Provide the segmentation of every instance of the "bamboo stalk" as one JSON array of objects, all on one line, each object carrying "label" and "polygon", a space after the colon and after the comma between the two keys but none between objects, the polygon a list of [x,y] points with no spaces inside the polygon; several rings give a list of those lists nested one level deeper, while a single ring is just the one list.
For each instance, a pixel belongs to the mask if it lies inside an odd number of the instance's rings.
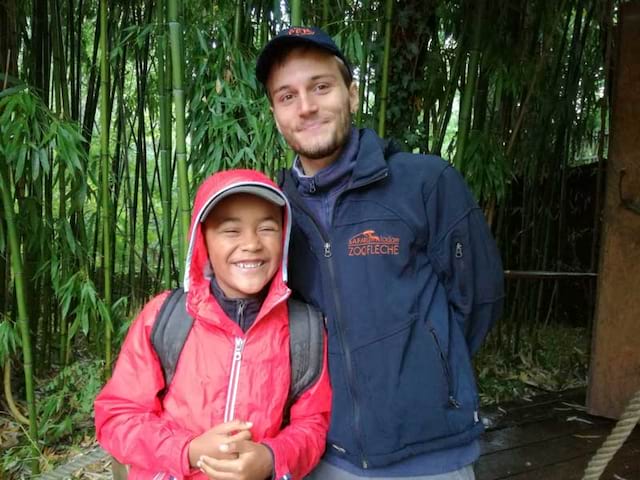
[{"label": "bamboo stalk", "polygon": [[298,26],[302,25],[302,17],[301,4],[301,0],[291,0],[291,25],[294,25]]},{"label": "bamboo stalk", "polygon": [[175,110],[175,120],[176,144],[175,148],[177,165],[178,181],[178,201],[180,233],[179,238],[179,258],[181,277],[184,273],[186,253],[186,245],[190,223],[189,185],[186,152],[185,117],[185,93],[183,87],[183,72],[184,64],[182,44],[182,28],[178,16],[178,0],[168,0],[168,21],[171,52],[173,95]]},{"label": "bamboo stalk", "polygon": [[384,50],[382,72],[382,84],[380,94],[380,98],[378,116],[378,135],[383,138],[385,134],[387,102],[387,98],[389,87],[389,66],[391,46],[391,23],[393,11],[393,0],[386,0],[385,7],[385,25]]},{"label": "bamboo stalk", "polygon": [[163,231],[161,238],[161,243],[163,270],[163,284],[168,290],[171,286],[171,226],[172,222],[171,201],[171,193],[172,177],[170,152],[171,152],[170,96],[168,92],[172,78],[168,75],[169,71],[165,64],[165,57],[167,50],[167,35],[164,28],[165,22],[166,0],[159,0],[157,10],[157,17],[159,37],[157,44],[158,74],[160,130],[160,145],[159,156],[161,175],[160,187],[162,203],[163,223],[162,221]]},{"label": "bamboo stalk", "polygon": [[459,117],[457,142],[454,163],[459,170],[464,173],[466,165],[466,161],[465,152],[470,133],[473,100],[477,86],[476,83],[481,60],[482,22],[484,16],[485,0],[480,0],[477,3],[477,10],[474,14],[474,33],[473,42],[469,59],[465,85],[461,102],[461,108]]},{"label": "bamboo stalk", "polygon": [[233,46],[236,50],[240,48],[242,29],[243,15],[244,7],[243,0],[236,0],[235,4],[236,8],[234,16],[233,41]]},{"label": "bamboo stalk", "polygon": [[[356,115],[356,124],[361,126],[365,102],[365,95],[366,85],[369,57],[370,35],[370,21],[364,21],[365,34],[363,37],[363,57],[360,66],[360,73],[358,93],[359,93],[359,106]],[[369,12],[369,0],[363,0],[362,15],[363,16]],[[328,6],[328,1],[324,0],[323,6]],[[323,11],[323,20],[324,18],[324,9]]]},{"label": "bamboo stalk", "polygon": [[[108,25],[107,20],[107,0],[100,0],[100,75],[101,79],[100,98],[101,139],[100,144],[101,170],[101,208],[100,215],[102,230],[102,264],[104,283],[103,289],[105,305],[110,313],[112,301],[111,268],[111,238],[113,231],[111,224],[110,194],[109,183],[109,123],[110,111],[108,103],[109,95],[109,70],[107,44]],[[110,377],[112,360],[111,353],[111,325],[109,319],[104,319],[104,342],[105,376]]]},{"label": "bamboo stalk", "polygon": [[0,161],[0,192],[4,209],[4,214],[7,230],[6,234],[8,238],[14,281],[18,315],[18,324],[21,332],[26,394],[29,418],[29,432],[31,439],[31,473],[35,475],[39,474],[39,455],[37,444],[39,440],[36,404],[34,393],[34,386],[31,338],[29,325],[26,290],[20,241],[15,222],[14,202],[10,193],[11,184],[6,163]]}]

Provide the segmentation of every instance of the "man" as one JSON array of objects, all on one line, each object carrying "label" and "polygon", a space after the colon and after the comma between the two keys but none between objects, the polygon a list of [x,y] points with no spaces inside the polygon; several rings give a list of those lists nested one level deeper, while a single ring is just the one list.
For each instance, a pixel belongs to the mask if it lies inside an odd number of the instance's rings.
[{"label": "man", "polygon": [[333,407],[325,457],[310,478],[338,480],[371,477],[421,480],[474,479],[472,464],[479,457],[478,437],[484,429],[478,415],[479,403],[471,359],[502,309],[503,279],[500,258],[486,222],[459,173],[439,157],[402,153],[370,130],[353,128],[351,115],[359,108],[357,91],[347,59],[327,34],[316,28],[292,27],[280,33],[264,47],[257,61],[257,78],[265,86],[277,127],[297,156],[292,169],[284,173],[281,183],[292,205],[294,222],[291,241],[291,287],[326,313],[329,339],[329,366],[333,391]]}]

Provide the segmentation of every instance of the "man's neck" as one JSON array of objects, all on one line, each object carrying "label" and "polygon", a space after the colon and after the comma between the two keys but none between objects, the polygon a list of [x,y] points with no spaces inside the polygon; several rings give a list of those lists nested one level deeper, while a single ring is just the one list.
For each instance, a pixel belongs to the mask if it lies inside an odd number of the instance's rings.
[{"label": "man's neck", "polygon": [[300,162],[306,176],[314,176],[320,171],[328,167],[334,163],[338,159],[344,148],[344,146],[332,154],[326,157],[319,159],[312,159],[301,156],[299,156]]}]

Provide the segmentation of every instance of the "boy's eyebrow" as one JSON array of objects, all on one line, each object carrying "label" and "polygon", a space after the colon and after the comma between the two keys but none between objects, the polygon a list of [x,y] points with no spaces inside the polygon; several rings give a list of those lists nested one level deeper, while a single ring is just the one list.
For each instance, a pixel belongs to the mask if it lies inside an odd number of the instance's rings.
[{"label": "boy's eyebrow", "polygon": [[[330,79],[335,79],[338,77],[334,74],[330,73],[325,73],[327,74],[322,74],[313,76],[307,81],[312,82],[314,82],[325,78]],[[272,93],[271,91],[271,95],[275,95],[279,92],[287,89],[290,88],[290,84],[285,84],[275,89]]]},{"label": "boy's eyebrow", "polygon": [[[226,217],[219,220],[219,224],[221,225],[227,223],[242,223],[242,219],[238,217]],[[264,217],[259,219],[260,222],[269,221],[273,221],[277,223],[278,222],[278,218],[272,215],[268,215]]]}]

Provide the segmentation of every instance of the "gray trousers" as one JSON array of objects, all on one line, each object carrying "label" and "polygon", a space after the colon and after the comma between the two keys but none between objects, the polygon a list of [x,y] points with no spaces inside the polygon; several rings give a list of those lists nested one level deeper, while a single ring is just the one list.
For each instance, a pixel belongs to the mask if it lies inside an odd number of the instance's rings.
[{"label": "gray trousers", "polygon": [[475,475],[471,464],[459,470],[443,474],[419,476],[401,477],[363,477],[355,475],[340,469],[322,460],[317,467],[304,479],[307,480],[360,480],[364,479],[371,480],[475,480]]}]

